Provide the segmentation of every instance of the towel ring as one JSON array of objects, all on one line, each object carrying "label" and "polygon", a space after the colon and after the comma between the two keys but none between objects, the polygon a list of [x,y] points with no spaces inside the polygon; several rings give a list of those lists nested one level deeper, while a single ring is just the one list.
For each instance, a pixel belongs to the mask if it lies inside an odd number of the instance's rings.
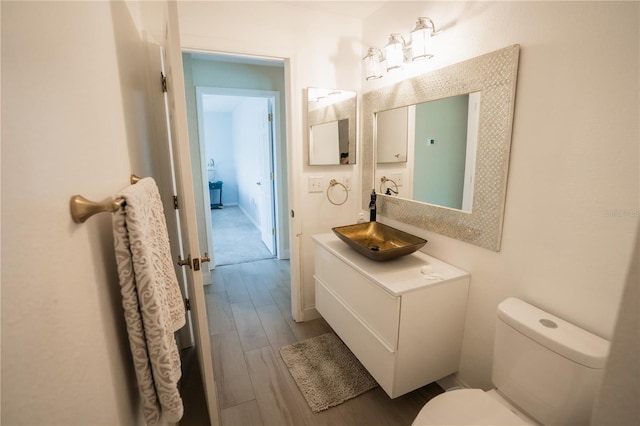
[{"label": "towel ring", "polygon": [[[346,186],[340,182],[336,181],[335,179],[331,179],[329,183],[329,187],[327,188],[327,192],[326,192],[328,200],[334,205],[338,206],[343,204],[347,201],[348,197],[348,190]],[[339,185],[343,187],[346,195],[343,201],[339,203],[334,202],[331,198],[330,194],[331,188],[332,188],[337,185]]]},{"label": "towel ring", "polygon": [[[393,180],[384,176],[382,176],[380,180],[381,180],[380,188],[380,193],[388,195],[391,195],[390,191],[395,193],[393,194],[398,195],[399,191],[399,189],[397,183]],[[387,182],[391,182],[395,186],[395,190],[394,190],[389,187],[386,188],[386,192],[384,189],[386,181]]]}]

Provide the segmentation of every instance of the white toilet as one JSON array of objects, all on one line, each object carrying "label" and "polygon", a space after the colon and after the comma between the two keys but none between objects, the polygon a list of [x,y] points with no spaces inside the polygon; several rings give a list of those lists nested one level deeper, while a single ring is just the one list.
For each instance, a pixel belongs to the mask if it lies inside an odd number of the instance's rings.
[{"label": "white toilet", "polygon": [[525,425],[530,424],[557,425],[588,425],[594,400],[603,372],[609,349],[609,342],[569,323],[515,298],[509,298],[498,306],[492,377],[492,382],[497,388],[486,392],[479,389],[464,389],[448,391],[430,400],[418,414],[412,425]]}]

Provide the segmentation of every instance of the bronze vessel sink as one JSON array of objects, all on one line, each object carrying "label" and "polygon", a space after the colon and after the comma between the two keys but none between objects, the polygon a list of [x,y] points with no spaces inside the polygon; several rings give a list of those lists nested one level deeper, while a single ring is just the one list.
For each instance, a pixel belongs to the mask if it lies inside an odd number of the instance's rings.
[{"label": "bronze vessel sink", "polygon": [[359,253],[371,259],[378,261],[382,261],[394,259],[414,252],[426,244],[426,240],[375,221],[331,228],[333,232],[343,241]]}]

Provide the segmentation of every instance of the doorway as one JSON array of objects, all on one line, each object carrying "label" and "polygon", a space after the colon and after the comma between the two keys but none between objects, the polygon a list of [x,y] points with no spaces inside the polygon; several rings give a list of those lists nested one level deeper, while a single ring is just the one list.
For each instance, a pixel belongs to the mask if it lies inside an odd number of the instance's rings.
[{"label": "doorway", "polygon": [[[183,61],[192,156],[194,188],[199,199],[196,203],[201,250],[209,253],[212,260],[210,268],[269,256],[282,260],[289,260],[289,196],[287,153],[284,60],[213,53],[183,52]],[[260,238],[252,248],[242,248],[239,243],[256,241],[231,230],[235,219],[245,219],[243,227],[258,229]],[[208,152],[209,133],[218,143]],[[252,259],[242,258],[234,259],[233,252],[251,255]],[[224,234],[232,234],[229,244],[225,243]],[[205,284],[212,284],[211,277],[204,276]],[[218,229],[217,225],[224,226],[228,229]]]},{"label": "doorway", "polygon": [[279,97],[278,92],[196,86],[197,111],[203,183],[204,216],[208,218],[205,228],[206,239],[213,267],[254,261],[276,257],[278,253],[276,244],[277,226],[275,219],[276,204],[274,185],[274,136],[276,132],[274,111],[278,111]]},{"label": "doorway", "polygon": [[[288,145],[285,101],[290,85],[285,83],[285,61],[231,57],[227,55],[183,52],[183,60],[192,164],[195,197],[201,199],[200,206],[196,200],[196,211],[203,219],[198,221],[201,249],[213,244],[210,285],[205,286],[207,313],[213,358],[220,361],[228,353],[246,370],[243,350],[238,348],[246,338],[246,324],[257,325],[256,332],[262,331],[260,341],[264,341],[267,332],[258,317],[262,314],[265,324],[270,319],[295,325],[292,313],[292,287],[299,281],[290,264],[289,234],[292,221],[289,212]],[[215,255],[216,248],[222,245],[219,236],[222,231],[214,228],[215,224],[228,224],[242,216],[234,212],[246,200],[249,206],[273,206],[268,209],[260,209],[252,225],[259,230],[259,243],[270,253],[271,259],[226,264]],[[228,116],[218,122],[232,127],[214,129],[213,134],[219,136],[226,131],[232,132],[236,122],[241,132],[255,132],[257,140],[271,139],[272,145],[261,143],[240,154],[234,154],[234,162],[228,162],[219,156],[229,154],[215,149],[209,154],[201,142],[207,138],[201,133],[207,126],[198,123],[204,115],[204,96],[211,96],[210,101],[238,105],[222,108]],[[216,375],[216,388],[226,393],[218,395],[220,407],[227,409],[231,403],[228,396],[239,386],[246,390],[248,375],[225,381],[227,366],[217,362],[213,364]],[[232,173],[224,168],[234,163],[237,169],[246,165],[259,175],[254,174],[246,181],[247,191],[242,190],[241,173],[237,170]],[[257,120],[248,122],[232,112],[239,108],[261,111]],[[272,214],[275,233],[255,224],[266,222],[265,214]],[[232,233],[232,244],[237,246],[246,240],[236,229]],[[211,241],[206,236],[206,225],[211,226]],[[236,201],[231,188],[234,184],[238,187]],[[225,140],[234,140],[234,146],[236,137],[232,135]],[[269,235],[273,246],[268,250]],[[272,195],[261,189],[271,189]],[[250,343],[246,350],[254,349]],[[230,213],[227,218],[221,216]]]}]

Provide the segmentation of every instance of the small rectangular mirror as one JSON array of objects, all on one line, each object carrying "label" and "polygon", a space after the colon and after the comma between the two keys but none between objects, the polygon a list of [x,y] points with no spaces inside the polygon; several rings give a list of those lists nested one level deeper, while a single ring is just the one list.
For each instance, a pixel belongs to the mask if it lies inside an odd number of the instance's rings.
[{"label": "small rectangular mirror", "polygon": [[309,165],[343,165],[356,164],[356,92],[335,89],[307,88],[308,112],[309,140]]}]

